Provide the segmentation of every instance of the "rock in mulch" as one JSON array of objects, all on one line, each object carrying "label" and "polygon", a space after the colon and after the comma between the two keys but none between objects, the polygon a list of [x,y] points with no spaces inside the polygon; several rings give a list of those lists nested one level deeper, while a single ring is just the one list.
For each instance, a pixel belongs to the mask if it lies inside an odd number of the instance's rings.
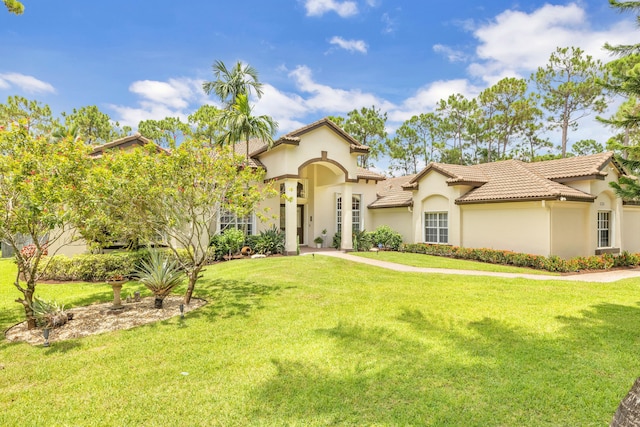
[{"label": "rock in mulch", "polygon": [[[169,296],[164,299],[163,309],[154,309],[154,297],[143,298],[139,302],[123,303],[123,308],[119,310],[112,310],[112,303],[94,304],[89,306],[73,308],[65,311],[73,314],[73,319],[68,321],[65,325],[50,330],[49,339],[50,343],[124,329],[128,329],[138,326],[166,319],[180,315],[180,305],[183,301],[183,297],[177,296]],[[27,330],[26,322],[22,322],[8,329],[4,334],[9,341],[24,341],[34,345],[42,345],[44,341],[42,330],[38,329]],[[189,306],[184,306],[184,312],[187,313],[206,304],[205,300],[193,298]]]}]

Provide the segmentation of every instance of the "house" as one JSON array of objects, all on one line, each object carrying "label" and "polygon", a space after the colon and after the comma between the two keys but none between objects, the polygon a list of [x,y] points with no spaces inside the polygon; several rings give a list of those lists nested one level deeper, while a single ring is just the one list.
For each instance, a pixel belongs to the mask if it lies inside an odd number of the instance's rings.
[{"label": "house", "polygon": [[[228,227],[239,227],[254,235],[275,225],[285,231],[287,254],[296,253],[298,245],[311,246],[314,239],[327,230],[326,246],[330,245],[334,233],[341,232],[341,250],[352,250],[352,230],[371,230],[386,224],[401,234],[404,241],[500,249],[543,255],[556,255],[565,258],[623,251],[640,252],[640,206],[625,202],[616,196],[609,184],[625,172],[610,152],[586,156],[532,163],[512,160],[469,166],[432,163],[418,174],[403,177],[389,178],[358,166],[358,158],[370,150],[328,119],[323,119],[282,136],[269,147],[260,141],[252,140],[249,145],[250,165],[266,170],[265,181],[274,183],[286,197],[266,199],[259,208],[275,213],[275,219],[260,223],[254,214],[241,218],[223,211],[215,227],[219,232]],[[137,134],[96,148],[93,154],[97,156],[105,149],[148,144],[149,140]],[[70,255],[84,251],[81,243],[58,252]],[[246,155],[246,149],[244,143],[237,145],[236,152]]]},{"label": "house", "polygon": [[640,207],[620,199],[609,185],[625,172],[610,152],[593,155],[530,163],[513,160],[467,166],[432,163],[402,186],[404,190],[411,191],[413,211],[411,216],[412,232],[409,241],[452,245],[476,248],[483,247],[550,256],[555,255],[566,258],[624,251],[640,252]]}]

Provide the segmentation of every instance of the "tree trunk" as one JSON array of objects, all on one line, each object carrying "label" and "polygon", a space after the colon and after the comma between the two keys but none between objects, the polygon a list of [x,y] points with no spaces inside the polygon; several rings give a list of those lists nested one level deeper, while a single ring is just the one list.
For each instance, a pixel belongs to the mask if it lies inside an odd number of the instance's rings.
[{"label": "tree trunk", "polygon": [[610,427],[640,427],[640,378],[637,378],[630,391],[621,402],[616,412],[610,425]]},{"label": "tree trunk", "polygon": [[185,305],[189,305],[192,297],[196,282],[199,277],[199,274],[202,268],[202,266],[198,267],[195,267],[194,270],[188,272],[187,274],[189,282],[187,290],[185,294],[184,303]]},{"label": "tree trunk", "polygon": [[25,309],[25,314],[27,322],[27,330],[36,329],[36,321],[32,307],[33,301],[33,297],[35,290],[35,285],[27,284],[27,288],[23,291],[24,297],[22,303]]}]

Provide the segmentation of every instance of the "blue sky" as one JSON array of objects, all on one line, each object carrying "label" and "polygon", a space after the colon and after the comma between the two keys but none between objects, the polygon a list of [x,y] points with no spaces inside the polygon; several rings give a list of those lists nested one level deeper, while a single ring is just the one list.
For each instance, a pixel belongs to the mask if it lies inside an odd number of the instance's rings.
[{"label": "blue sky", "polygon": [[[216,103],[201,91],[202,81],[212,79],[211,64],[218,59],[230,65],[240,60],[256,67],[265,86],[265,94],[256,104],[255,113],[272,115],[279,123],[281,134],[329,115],[342,115],[355,108],[374,105],[388,113],[390,131],[414,114],[431,111],[438,100],[456,92],[471,96],[505,76],[528,77],[537,66],[544,65],[556,46],[578,46],[595,57],[607,61],[611,58],[602,48],[605,41],[613,43],[637,42],[640,35],[631,15],[616,14],[606,0],[562,1],[492,1],[459,0],[454,2],[386,0],[248,0],[231,2],[158,0],[150,1],[46,1],[24,0],[25,14],[17,17],[0,8],[0,103],[10,95],[21,95],[50,105],[56,114],[87,105],[95,105],[121,123],[135,127],[140,120],[170,116],[185,117],[204,103]],[[607,131],[587,119],[581,126],[584,136],[605,138]]]}]

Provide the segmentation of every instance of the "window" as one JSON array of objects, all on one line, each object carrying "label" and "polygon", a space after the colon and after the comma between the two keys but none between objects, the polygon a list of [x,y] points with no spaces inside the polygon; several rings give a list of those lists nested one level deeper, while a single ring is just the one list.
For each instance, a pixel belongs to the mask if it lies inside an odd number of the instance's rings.
[{"label": "window", "polygon": [[610,217],[611,211],[599,211],[597,215],[597,223],[598,247],[611,247],[610,230],[610,223],[611,225]]},{"label": "window", "polygon": [[[308,179],[301,179],[297,182],[296,189],[296,197],[299,198],[307,198],[308,188]],[[285,184],[281,182],[280,187],[280,194],[283,195],[286,193],[285,188]]]},{"label": "window", "polygon": [[[360,231],[362,223],[361,214],[361,194],[356,194],[352,196],[352,230],[356,231]],[[337,230],[337,231],[341,233],[342,225],[342,197],[338,193],[336,201]]]},{"label": "window", "polygon": [[425,212],[425,217],[424,221],[425,229],[425,242],[430,243],[435,243],[444,244],[448,243],[448,213],[444,212]]},{"label": "window", "polygon": [[244,231],[246,235],[254,235],[254,226],[253,215],[251,214],[243,217],[239,217],[234,213],[225,209],[221,209],[219,216],[219,230],[220,234],[229,228],[235,228]]}]

